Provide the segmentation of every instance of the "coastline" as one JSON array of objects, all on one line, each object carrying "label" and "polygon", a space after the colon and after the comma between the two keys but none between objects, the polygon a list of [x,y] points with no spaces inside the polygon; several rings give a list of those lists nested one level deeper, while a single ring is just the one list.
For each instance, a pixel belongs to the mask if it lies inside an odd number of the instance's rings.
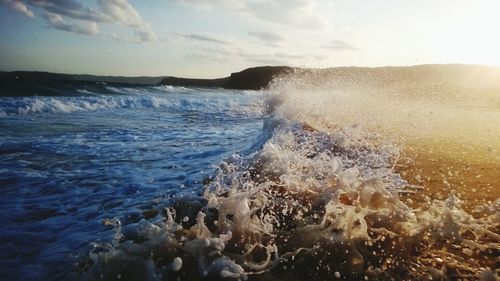
[{"label": "coastline", "polygon": [[[259,90],[269,88],[275,78],[279,78],[284,75],[291,74],[297,78],[307,79],[311,82],[309,86],[315,87],[327,84],[332,84],[338,87],[347,88],[360,86],[370,87],[385,87],[389,93],[394,92],[396,94],[402,83],[418,87],[422,84],[429,86],[422,91],[411,93],[425,97],[431,98],[434,93],[443,91],[447,94],[452,93],[454,89],[448,86],[453,85],[464,88],[468,88],[475,84],[483,91],[495,91],[500,81],[500,68],[482,65],[452,64],[430,64],[428,65],[368,67],[358,67],[352,66],[327,68],[321,69],[292,67],[288,66],[260,66],[247,68],[238,72],[231,73],[229,76],[209,79],[177,77],[168,75],[158,76],[136,76],[132,77],[105,75],[77,74],[54,73],[35,71],[14,71],[8,72],[0,71],[0,78],[3,84],[7,81],[53,81],[89,84],[104,83],[133,86],[147,86],[164,85],[207,88],[220,88],[246,90]],[[406,90],[413,90],[407,86]],[[494,85],[488,85],[491,81]]]}]

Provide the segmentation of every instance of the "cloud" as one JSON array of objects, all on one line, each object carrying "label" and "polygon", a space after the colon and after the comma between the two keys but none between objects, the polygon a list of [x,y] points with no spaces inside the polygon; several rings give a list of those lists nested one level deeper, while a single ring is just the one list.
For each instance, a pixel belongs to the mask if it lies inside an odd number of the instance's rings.
[{"label": "cloud", "polygon": [[189,53],[186,57],[188,59],[194,61],[203,61],[213,63],[224,63],[228,62],[229,59],[234,58],[232,55],[221,53],[211,50],[204,50],[200,52]]},{"label": "cloud", "polygon": [[34,17],[34,13],[30,10],[27,7],[23,2],[16,0],[0,0],[0,4],[19,12],[20,12],[26,16],[32,18]]},{"label": "cloud", "polygon": [[325,48],[337,50],[359,50],[359,48],[352,44],[348,42],[340,40],[334,40],[328,45],[323,47]]},{"label": "cloud", "polygon": [[[54,29],[82,34],[94,35],[99,33],[97,24],[113,24],[125,26],[132,28],[135,40],[125,40],[123,41],[146,42],[151,42],[159,39],[149,24],[145,22],[141,16],[127,0],[97,0],[97,5],[98,9],[94,9],[86,7],[79,2],[74,0],[0,0],[0,3],[13,9],[21,12],[30,17],[34,17],[33,11],[28,10],[26,3],[43,11],[43,17],[46,21],[49,27]],[[68,22],[67,19],[82,21],[85,23]],[[116,35],[108,38],[118,38]]]},{"label": "cloud", "polygon": [[309,59],[310,55],[298,54],[293,54],[281,52],[268,52],[270,53],[257,52],[240,48],[234,45],[225,46],[221,45],[215,45],[217,46],[203,47],[198,50],[199,51],[189,53],[186,57],[191,60],[198,61],[204,61],[214,63],[224,63],[233,62],[231,63],[243,62],[247,64],[276,65],[287,65],[294,64],[294,62],[298,62]]},{"label": "cloud", "polygon": [[194,40],[202,41],[220,44],[227,45],[231,44],[230,42],[219,39],[216,38],[208,35],[198,34],[192,34],[194,33],[189,34],[179,33],[174,33],[178,36],[189,39]]},{"label": "cloud", "polygon": [[242,11],[244,11],[259,19],[280,24],[299,26],[305,29],[323,29],[326,25],[325,21],[315,8],[315,1],[305,0],[265,0],[263,1],[246,1]]},{"label": "cloud", "polygon": [[209,11],[213,10],[217,5],[217,7],[226,6],[233,6],[238,4],[238,2],[237,1],[229,0],[218,0],[220,1],[214,0],[172,0],[170,1],[178,3],[183,6],[192,8],[203,11]]},{"label": "cloud", "polygon": [[85,7],[78,2],[71,0],[28,0],[28,3],[41,9],[49,13],[57,15],[74,19],[85,20],[90,21],[101,22],[105,21],[104,16],[98,12]]},{"label": "cloud", "polygon": [[49,13],[44,13],[43,18],[48,22],[48,27],[53,29],[81,34],[90,35],[95,35],[99,33],[98,27],[95,22],[87,22],[83,24],[77,24],[67,23],[60,15]]},{"label": "cloud", "polygon": [[125,0],[97,0],[98,5],[103,14],[101,15],[105,21],[114,22],[120,23],[128,26],[137,27],[141,27],[145,25],[145,24],[142,18],[134,8]]},{"label": "cloud", "polygon": [[262,41],[267,43],[270,44],[281,43],[279,42],[287,41],[282,36],[276,33],[271,32],[267,31],[253,31],[248,33],[250,35],[256,37]]},{"label": "cloud", "polygon": [[293,54],[280,52],[268,53],[258,53],[241,51],[236,54],[247,61],[254,63],[270,65],[293,65],[301,61],[309,61],[310,57],[309,55],[301,54]]},{"label": "cloud", "polygon": [[135,29],[134,33],[141,43],[142,42],[150,42],[157,41],[158,39],[158,37],[149,24],[146,24],[146,25],[139,27]]},{"label": "cloud", "polygon": [[159,38],[157,36],[149,24],[144,21],[140,15],[131,4],[128,3],[127,0],[97,0],[98,5],[105,17],[107,17],[106,21],[117,23],[135,28],[134,33],[139,41],[146,42],[150,42],[155,41]]},{"label": "cloud", "polygon": [[228,9],[245,14],[249,15],[254,18],[265,21],[283,25],[290,25],[304,29],[320,30],[326,28],[326,21],[316,6],[318,1],[312,0],[262,0],[258,1],[252,0],[242,0],[238,1],[234,0],[170,0],[184,6],[191,7],[200,10],[207,10]]}]

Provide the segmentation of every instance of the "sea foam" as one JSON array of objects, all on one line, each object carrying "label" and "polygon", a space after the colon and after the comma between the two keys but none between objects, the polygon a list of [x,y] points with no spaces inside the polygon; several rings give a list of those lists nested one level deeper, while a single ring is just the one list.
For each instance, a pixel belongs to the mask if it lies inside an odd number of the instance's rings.
[{"label": "sea foam", "polygon": [[79,95],[53,97],[45,96],[34,96],[18,98],[16,97],[0,97],[0,117],[46,113],[57,114],[62,114],[75,112],[96,111],[120,109],[139,109],[158,108],[182,111],[197,110],[219,112],[223,112],[236,117],[242,115],[248,115],[257,116],[260,112],[261,107],[259,103],[251,104],[241,107],[239,103],[246,102],[237,97],[233,100],[222,99],[204,98],[200,96],[201,91],[197,90],[178,88],[172,89],[163,87],[117,88],[109,86],[105,89],[111,93],[105,94],[95,94],[85,89],[76,89]]}]

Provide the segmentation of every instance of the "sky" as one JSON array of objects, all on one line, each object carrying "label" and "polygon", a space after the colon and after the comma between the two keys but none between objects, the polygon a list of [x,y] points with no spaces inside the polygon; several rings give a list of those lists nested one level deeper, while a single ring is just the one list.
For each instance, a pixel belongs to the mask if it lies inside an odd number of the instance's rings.
[{"label": "sky", "polygon": [[161,76],[166,75],[205,78],[223,77],[248,67],[264,65],[284,65],[319,68],[339,66],[367,66],[410,65],[436,63],[461,63],[500,66],[500,38],[498,29],[500,25],[500,1],[494,0],[364,0],[104,0],[0,0],[0,71],[27,70],[104,75],[149,76]]}]

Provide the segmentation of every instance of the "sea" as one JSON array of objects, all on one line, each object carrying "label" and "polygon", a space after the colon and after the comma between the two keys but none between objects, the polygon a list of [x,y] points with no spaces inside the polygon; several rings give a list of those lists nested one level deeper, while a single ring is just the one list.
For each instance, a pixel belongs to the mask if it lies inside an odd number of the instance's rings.
[{"label": "sea", "polygon": [[[413,195],[422,191],[423,185],[408,180],[395,166],[403,157],[401,138],[395,138],[391,118],[403,119],[407,114],[422,112],[399,102],[395,105],[405,110],[391,110],[385,100],[373,97],[363,98],[346,90],[313,91],[278,81],[272,89],[257,91],[161,86],[93,85],[62,86],[55,95],[0,96],[0,280],[459,280],[498,280],[500,201],[484,203],[481,217],[461,208],[459,196],[454,193],[421,203]],[[413,133],[421,128],[405,124],[406,131]],[[381,123],[392,125],[383,130],[378,129]]]}]

